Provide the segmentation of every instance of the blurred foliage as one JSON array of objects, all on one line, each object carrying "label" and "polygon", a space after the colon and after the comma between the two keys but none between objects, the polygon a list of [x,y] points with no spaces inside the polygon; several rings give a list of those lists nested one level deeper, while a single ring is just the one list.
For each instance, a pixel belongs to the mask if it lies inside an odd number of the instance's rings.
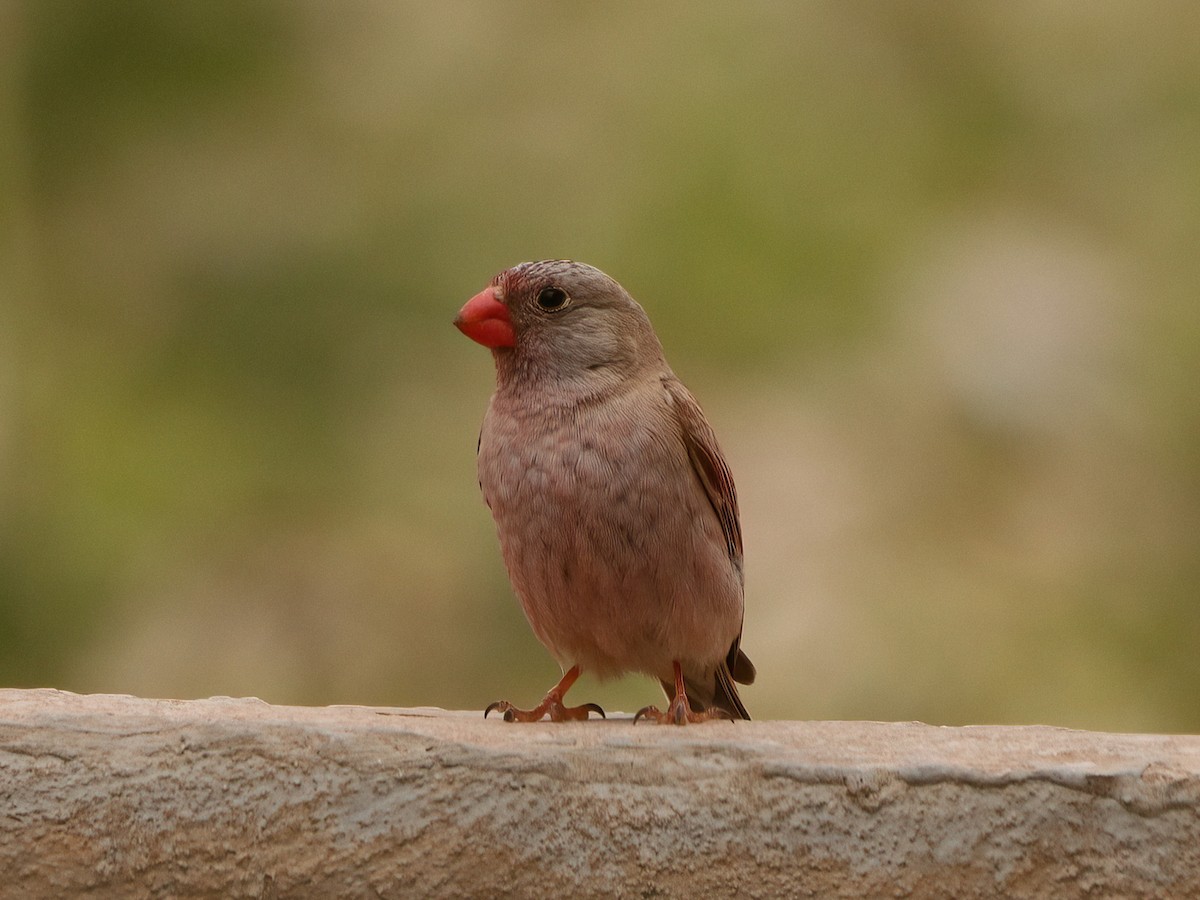
[{"label": "blurred foliage", "polygon": [[[474,475],[474,437],[491,384],[490,359],[448,327],[456,308],[495,272],[522,259],[573,256],[609,270],[647,306],[675,366],[708,408],[740,483],[749,573],[745,645],[761,672],[746,701],[759,716],[1047,722],[1106,729],[1200,730],[1200,391],[1200,265],[1193,250],[1200,230],[1200,71],[1193,5],[677,4],[179,2],[7,0],[0,16],[0,683],[154,695],[254,694],[278,702],[481,706],[500,695],[533,701],[557,674],[512,601]],[[630,709],[654,698],[648,680],[578,687],[579,696]]]}]

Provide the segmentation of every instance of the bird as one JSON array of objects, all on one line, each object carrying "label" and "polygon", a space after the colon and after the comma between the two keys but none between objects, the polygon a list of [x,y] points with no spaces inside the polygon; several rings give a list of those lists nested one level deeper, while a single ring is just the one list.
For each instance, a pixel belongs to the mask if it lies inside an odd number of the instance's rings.
[{"label": "bird", "polygon": [[567,707],[563,697],[583,671],[604,679],[637,672],[659,680],[668,701],[664,711],[653,705],[638,710],[633,721],[685,724],[716,719],[750,719],[735,685],[753,683],[756,669],[741,648],[744,611],[743,542],[735,484],[714,432],[696,400],[671,369],[647,313],[619,283],[595,267],[571,260],[540,260],[505,268],[463,306],[453,322],[462,333],[493,352],[497,384],[486,410],[477,445],[478,485],[493,516],[510,581],[534,634],[562,668],[564,675],[536,707],[521,709],[505,699],[488,705],[483,716],[497,710],[509,722],[577,721],[605,713],[596,703]]}]

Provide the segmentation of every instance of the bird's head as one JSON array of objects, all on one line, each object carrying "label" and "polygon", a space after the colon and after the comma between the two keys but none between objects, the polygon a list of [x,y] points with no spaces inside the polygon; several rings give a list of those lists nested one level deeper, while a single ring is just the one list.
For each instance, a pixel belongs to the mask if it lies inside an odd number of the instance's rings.
[{"label": "bird's head", "polygon": [[501,376],[510,371],[559,380],[593,380],[606,376],[628,377],[644,367],[662,365],[662,349],[644,311],[616,281],[592,266],[565,259],[522,263],[497,274],[487,287],[464,305],[453,323],[468,337],[493,350]]}]

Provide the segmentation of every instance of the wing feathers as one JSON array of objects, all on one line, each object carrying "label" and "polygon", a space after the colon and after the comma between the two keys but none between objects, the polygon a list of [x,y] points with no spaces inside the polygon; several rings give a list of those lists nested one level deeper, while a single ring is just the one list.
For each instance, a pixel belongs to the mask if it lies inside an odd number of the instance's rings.
[{"label": "wing feathers", "polygon": [[740,575],[743,568],[743,546],[735,485],[730,471],[721,452],[714,432],[694,398],[674,376],[664,377],[663,382],[680,426],[683,440],[693,467],[719,520],[730,558]]}]

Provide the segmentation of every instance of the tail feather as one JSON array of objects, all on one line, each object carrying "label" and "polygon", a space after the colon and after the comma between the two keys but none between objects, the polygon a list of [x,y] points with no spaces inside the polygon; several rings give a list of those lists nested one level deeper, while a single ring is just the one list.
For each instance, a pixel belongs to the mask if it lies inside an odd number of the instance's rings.
[{"label": "tail feather", "polygon": [[727,665],[735,682],[747,685],[753,684],[756,676],[756,668],[743,651],[735,644],[727,658]]},{"label": "tail feather", "polygon": [[749,721],[750,717],[739,695],[735,683],[752,684],[756,676],[756,669],[752,662],[740,648],[740,635],[738,640],[733,643],[726,658],[716,671],[716,681],[713,704],[724,709],[742,719]]},{"label": "tail feather", "polygon": [[[723,662],[718,668],[716,674],[716,689],[713,704],[732,713],[737,717],[746,720],[750,720],[750,716],[738,694],[735,682],[735,673],[731,672],[727,663]],[[748,658],[741,656],[745,661],[749,663]],[[752,669],[751,680],[753,676]]]}]

